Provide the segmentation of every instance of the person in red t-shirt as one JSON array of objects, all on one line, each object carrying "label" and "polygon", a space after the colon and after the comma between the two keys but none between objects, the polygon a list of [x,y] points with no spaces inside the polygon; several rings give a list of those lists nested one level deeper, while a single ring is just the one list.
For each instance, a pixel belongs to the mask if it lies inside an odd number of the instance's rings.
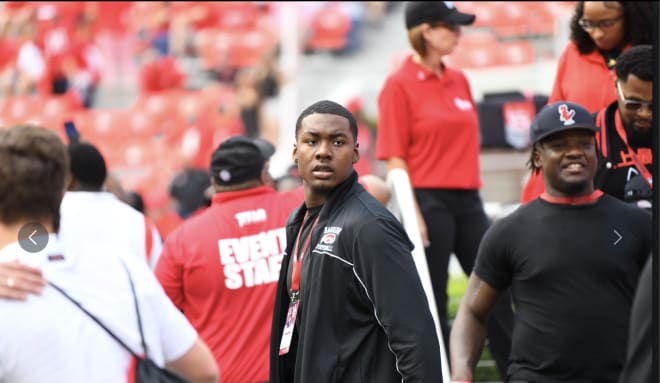
[{"label": "person in red t-shirt", "polygon": [[[462,71],[447,66],[443,61],[443,57],[453,52],[461,35],[461,26],[470,25],[475,21],[475,15],[460,12],[449,2],[408,2],[404,11],[409,40],[414,51],[397,70],[388,76],[378,97],[378,131],[376,143],[376,159],[386,161],[387,170],[401,168],[408,172],[413,189],[418,220],[427,260],[445,345],[448,341],[449,329],[447,321],[447,296],[448,266],[451,254],[455,254],[465,273],[469,275],[474,265],[479,243],[489,224],[479,192],[481,185],[479,162],[479,126],[477,111],[467,78]],[[508,301],[504,298],[489,323],[490,346],[501,374],[505,374],[511,339],[512,312]]]},{"label": "person in red t-shirt", "polygon": [[276,149],[268,141],[240,136],[232,136],[221,143],[212,155],[210,168],[212,184],[216,192],[209,208],[185,221],[166,238],[162,254],[156,266],[155,273],[170,298],[189,320],[212,350],[221,372],[223,382],[231,383],[266,382],[269,375],[269,344],[272,312],[282,256],[286,245],[285,226],[289,213],[303,202],[303,187],[283,193],[273,189],[267,166],[268,160]]}]

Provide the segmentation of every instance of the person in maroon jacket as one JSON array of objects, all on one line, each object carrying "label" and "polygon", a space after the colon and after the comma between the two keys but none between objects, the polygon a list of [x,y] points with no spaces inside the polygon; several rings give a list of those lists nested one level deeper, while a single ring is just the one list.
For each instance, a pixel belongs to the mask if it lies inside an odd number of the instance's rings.
[{"label": "person in maroon jacket", "polygon": [[220,369],[223,382],[234,383],[263,382],[268,381],[269,368],[268,351],[272,311],[282,255],[286,245],[285,225],[288,214],[303,201],[302,187],[286,193],[277,192],[271,185],[267,163],[275,148],[268,141],[240,136],[232,136],[221,143],[212,155],[210,166],[211,181],[216,193],[213,197],[211,206],[198,215],[188,219],[167,237],[155,273],[170,298],[194,326],[211,349]]}]

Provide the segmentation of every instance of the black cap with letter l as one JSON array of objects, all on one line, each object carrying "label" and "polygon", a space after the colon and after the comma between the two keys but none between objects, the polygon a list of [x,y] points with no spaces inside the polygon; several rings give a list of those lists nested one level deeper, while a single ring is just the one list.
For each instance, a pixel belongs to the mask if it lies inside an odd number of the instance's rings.
[{"label": "black cap with letter l", "polygon": [[531,142],[534,144],[551,135],[562,131],[574,129],[584,129],[595,133],[600,130],[595,125],[594,117],[583,107],[577,104],[565,101],[559,101],[554,103],[547,105],[541,109],[532,122],[531,131]]}]

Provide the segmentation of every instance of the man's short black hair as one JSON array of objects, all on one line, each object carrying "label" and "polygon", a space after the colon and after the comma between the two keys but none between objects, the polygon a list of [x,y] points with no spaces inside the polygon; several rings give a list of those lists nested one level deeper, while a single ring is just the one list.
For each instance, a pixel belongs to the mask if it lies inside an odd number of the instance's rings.
[{"label": "man's short black hair", "polygon": [[631,74],[643,81],[653,82],[654,66],[653,46],[646,44],[643,45],[637,45],[630,48],[619,56],[616,61],[617,61],[615,68],[617,78],[624,82],[627,81],[628,76]]},{"label": "man's short black hair", "polygon": [[309,106],[301,113],[296,122],[295,134],[296,138],[301,128],[302,120],[306,117],[314,113],[327,114],[332,114],[344,117],[348,119],[350,129],[354,139],[357,140],[357,123],[352,113],[346,108],[340,104],[329,100],[321,100]]},{"label": "man's short black hair", "polygon": [[107,170],[105,161],[102,155],[95,146],[88,143],[73,143],[68,145],[68,149],[70,160],[70,168],[72,177],[79,182],[82,188],[88,190],[101,190],[107,177]]}]

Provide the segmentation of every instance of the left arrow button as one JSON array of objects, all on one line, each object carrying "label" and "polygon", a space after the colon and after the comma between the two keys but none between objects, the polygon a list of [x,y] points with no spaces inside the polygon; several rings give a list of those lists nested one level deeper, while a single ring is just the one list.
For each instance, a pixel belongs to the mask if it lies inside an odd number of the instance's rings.
[{"label": "left arrow button", "polygon": [[31,222],[22,226],[18,234],[18,242],[22,249],[31,253],[35,253],[44,249],[48,242],[49,236],[45,227],[39,223]]}]

